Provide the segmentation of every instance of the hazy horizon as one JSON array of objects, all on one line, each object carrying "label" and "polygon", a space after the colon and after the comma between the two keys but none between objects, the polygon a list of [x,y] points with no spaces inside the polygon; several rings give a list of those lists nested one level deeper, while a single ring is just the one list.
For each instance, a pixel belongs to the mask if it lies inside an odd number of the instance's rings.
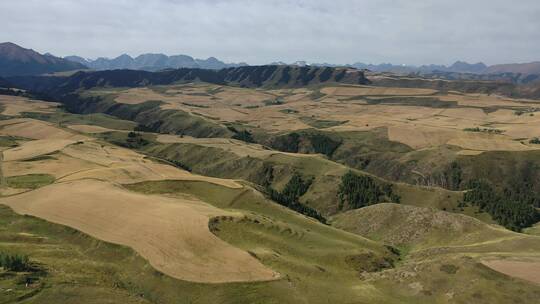
[{"label": "hazy horizon", "polygon": [[95,59],[99,57],[114,58],[124,53],[134,57],[146,53],[183,54],[202,59],[215,57],[226,62],[244,62],[254,65],[281,61],[286,62],[305,61],[313,63],[350,64],[357,62],[378,64],[385,63],[413,65],[434,64],[449,65],[459,60],[471,63],[483,62],[488,65],[540,61],[540,1],[523,0],[517,4],[499,0],[454,1],[450,3],[436,3],[429,1],[384,0],[375,2],[337,0],[330,4],[325,1],[290,1],[276,0],[263,2],[243,0],[224,1],[220,0],[189,1],[181,0],[158,0],[135,4],[131,1],[80,0],[76,2],[64,0],[41,1],[33,0],[0,2],[0,17],[3,27],[0,37],[0,42],[12,42],[42,53],[48,52],[60,57],[72,55]]}]

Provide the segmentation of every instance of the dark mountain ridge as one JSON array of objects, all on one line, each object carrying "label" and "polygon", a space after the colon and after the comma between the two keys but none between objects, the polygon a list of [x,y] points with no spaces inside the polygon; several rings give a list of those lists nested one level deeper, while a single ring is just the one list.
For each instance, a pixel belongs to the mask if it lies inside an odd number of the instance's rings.
[{"label": "dark mountain ridge", "polygon": [[315,67],[269,66],[246,66],[217,70],[191,69],[187,68],[154,72],[135,70],[113,70],[89,72],[82,71],[68,77],[35,76],[29,77],[13,77],[8,79],[13,85],[19,88],[39,93],[45,93],[56,96],[65,94],[83,89],[88,89],[96,87],[139,87],[151,85],[166,85],[175,83],[204,82],[223,85],[227,84],[245,87],[296,87],[314,85],[325,83],[360,84],[369,84],[369,80],[365,76],[363,71],[345,68]]},{"label": "dark mountain ridge", "polygon": [[13,43],[8,42],[4,43],[0,43],[0,77],[31,75],[37,75],[58,72],[78,70],[87,69],[87,67],[79,63],[72,62],[61,58],[56,57],[50,54],[43,55],[30,49],[23,48]]},{"label": "dark mountain ridge", "polygon": [[7,88],[11,87],[11,84],[6,80],[4,78],[0,77],[0,88]]}]

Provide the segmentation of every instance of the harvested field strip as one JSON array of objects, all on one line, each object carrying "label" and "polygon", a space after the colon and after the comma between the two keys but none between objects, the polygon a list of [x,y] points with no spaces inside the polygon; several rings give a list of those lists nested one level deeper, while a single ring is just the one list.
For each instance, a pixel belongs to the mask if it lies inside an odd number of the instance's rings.
[{"label": "harvested field strip", "polygon": [[44,139],[42,140],[37,140],[26,142],[20,146],[4,151],[4,161],[11,161],[28,159],[43,155],[52,153],[63,149],[67,146],[76,142],[72,140],[66,139]]},{"label": "harvested field strip", "polygon": [[82,180],[73,182],[59,183],[13,197],[5,198],[0,201],[14,209],[16,213],[33,215],[55,223],[66,225],[102,240],[131,247],[148,261],[156,269],[175,278],[195,282],[216,283],[271,280],[279,277],[276,273],[265,267],[248,253],[233,247],[213,235],[208,228],[208,222],[211,217],[222,215],[234,216],[239,214],[223,211],[200,201],[134,193],[108,183],[94,180]]},{"label": "harvested field strip", "polygon": [[482,264],[494,270],[505,274],[514,277],[526,280],[540,285],[540,262],[538,261],[533,262],[529,261],[500,260],[487,260],[482,262]]},{"label": "harvested field strip", "polygon": [[19,115],[24,112],[50,112],[54,110],[58,105],[57,103],[48,102],[44,102],[36,100],[31,100],[23,97],[7,96],[0,96],[0,103],[4,108],[1,114],[11,116],[15,116]]},{"label": "harvested field strip", "polygon": [[86,161],[68,156],[60,152],[48,155],[44,155],[22,161],[11,161],[2,163],[5,176],[12,176],[32,174],[49,174],[55,176],[57,179],[73,173],[99,167],[99,165]]},{"label": "harvested field strip", "polygon": [[111,129],[93,125],[71,125],[67,127],[78,132],[93,134],[109,132],[113,131],[117,131],[118,130],[113,130]]},{"label": "harvested field strip", "polygon": [[0,129],[0,134],[15,136],[33,139],[61,139],[80,140],[89,139],[88,137],[72,133],[42,121],[30,119],[22,119],[20,120],[12,120],[14,123],[7,125]]},{"label": "harvested field strip", "polygon": [[119,183],[133,183],[145,181],[170,180],[179,180],[202,181],[227,187],[239,189],[243,186],[232,180],[209,177],[192,174],[188,172],[169,165],[158,164],[147,161],[134,163],[119,163],[107,168],[102,168],[90,169],[73,173],[62,178],[61,181],[73,181],[88,178],[104,180]]}]

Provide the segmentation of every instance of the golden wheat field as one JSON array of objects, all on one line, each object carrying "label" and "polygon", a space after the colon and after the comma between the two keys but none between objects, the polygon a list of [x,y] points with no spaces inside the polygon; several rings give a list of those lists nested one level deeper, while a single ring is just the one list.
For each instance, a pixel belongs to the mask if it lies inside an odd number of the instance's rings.
[{"label": "golden wheat field", "polygon": [[[131,247],[157,269],[170,276],[187,281],[213,283],[274,280],[280,276],[267,268],[247,253],[229,245],[218,238],[209,231],[208,222],[212,217],[219,216],[242,217],[241,213],[221,210],[195,198],[174,198],[133,193],[124,189],[121,185],[147,181],[176,180],[204,182],[237,189],[244,187],[236,181],[196,175],[169,165],[156,163],[133,151],[97,141],[93,138],[40,121],[29,119],[19,119],[11,121],[4,121],[0,130],[1,136],[16,136],[22,140],[20,146],[3,150],[2,172],[4,177],[15,177],[44,174],[55,177],[54,183],[36,190],[3,188],[1,202],[11,207],[18,213],[36,216],[52,222],[69,226],[102,240]],[[76,127],[76,131],[93,133],[96,128]]]},{"label": "golden wheat field", "polygon": [[[432,148],[442,145],[453,145],[463,149],[465,153],[481,153],[485,151],[515,151],[534,150],[539,148],[528,144],[528,140],[539,135],[540,115],[534,115],[535,101],[514,99],[493,95],[450,93],[441,93],[436,90],[404,88],[383,88],[360,86],[325,87],[321,89],[303,89],[257,90],[205,84],[184,85],[116,90],[112,93],[105,93],[101,90],[91,91],[86,94],[112,94],[117,102],[132,104],[158,100],[163,102],[161,108],[181,110],[209,120],[236,124],[276,133],[317,127],[330,131],[363,131],[387,127],[389,140],[400,142],[416,149]],[[531,111],[523,115],[516,115],[517,111]],[[105,132],[105,130],[94,128],[93,132]],[[479,127],[479,132],[467,131]]]}]

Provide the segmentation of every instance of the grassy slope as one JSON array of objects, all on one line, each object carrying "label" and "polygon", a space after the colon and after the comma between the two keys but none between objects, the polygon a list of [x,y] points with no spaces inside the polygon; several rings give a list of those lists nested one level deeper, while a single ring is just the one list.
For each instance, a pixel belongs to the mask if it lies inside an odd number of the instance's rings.
[{"label": "grassy slope", "polygon": [[380,204],[346,212],[335,216],[332,220],[333,226],[370,238],[406,248],[416,250],[434,247],[464,245],[468,245],[504,237],[516,237],[520,235],[503,229],[488,225],[471,217],[441,211],[431,208],[426,208],[393,204]]},{"label": "grassy slope", "polygon": [[36,293],[24,303],[202,303],[252,303],[261,299],[273,299],[261,303],[281,303],[288,298],[289,288],[285,282],[281,281],[263,283],[199,284],[181,281],[170,278],[156,271],[130,249],[96,240],[72,229],[27,216],[19,216],[6,207],[0,206],[0,221],[3,227],[0,231],[0,251],[29,254],[33,264],[37,265],[47,273],[28,288],[15,282],[23,275],[3,274],[0,283],[1,288],[13,289],[13,295],[6,292],[0,293],[0,303],[15,303],[19,297]]},{"label": "grassy slope", "polygon": [[[540,239],[493,228],[476,220],[464,216],[436,211],[450,222],[457,221],[457,226],[464,228],[448,235],[447,222],[442,221],[436,231],[426,230],[429,235],[426,239],[420,237],[416,247],[401,246],[402,260],[397,262],[396,268],[370,273],[351,270],[356,266],[345,261],[352,255],[360,255],[368,249],[378,253],[374,259],[376,263],[380,253],[380,246],[364,239],[355,239],[351,235],[304,218],[274,204],[268,204],[249,193],[241,195],[242,190],[218,189],[222,187],[196,182],[178,182],[166,181],[135,184],[127,188],[148,193],[189,193],[223,208],[232,208],[245,211],[246,215],[243,219],[222,218],[210,225],[216,234],[228,242],[249,251],[264,263],[283,274],[288,285],[296,292],[289,293],[289,299],[294,302],[307,303],[447,303],[451,297],[458,303],[467,303],[474,299],[475,303],[506,303],[510,301],[534,302],[540,291],[540,287],[497,273],[479,264],[480,258],[494,254],[501,255],[530,254],[540,248]],[[416,223],[408,222],[412,231],[424,228]],[[390,223],[401,223],[394,220],[384,223],[390,231]],[[359,219],[363,226],[370,218]],[[447,239],[455,239],[454,243],[445,244]],[[377,205],[369,208],[379,208],[385,205]],[[440,215],[433,221],[439,221]],[[363,255],[361,261],[367,261]],[[405,208],[416,208],[396,205]]]},{"label": "grassy slope", "polygon": [[[257,173],[261,172],[264,164],[271,164],[274,168],[274,179],[271,186],[280,190],[288,181],[292,175],[296,171],[307,177],[315,177],[312,185],[307,193],[300,200],[327,214],[333,214],[337,212],[338,199],[337,192],[341,178],[350,168],[320,156],[306,157],[289,154],[276,153],[269,157],[262,158],[252,157],[241,157],[224,149],[209,147],[190,143],[188,144],[155,144],[144,149],[145,152],[160,158],[177,160],[191,167],[193,171],[201,174],[220,177],[244,179],[257,182]],[[406,184],[394,183],[394,189],[402,197],[401,204],[433,207],[459,213],[464,213],[487,221],[491,220],[489,215],[477,213],[471,208],[462,210],[456,206],[462,198],[462,192],[450,191],[439,188],[420,187]],[[353,170],[360,174],[366,174],[357,170]]]},{"label": "grassy slope", "polygon": [[389,294],[407,296],[419,302],[438,303],[446,303],[450,300],[460,303],[528,303],[536,303],[540,288],[520,280],[511,278],[487,268],[479,263],[483,258],[494,256],[537,256],[540,245],[540,238],[527,236],[491,226],[468,217],[430,209],[391,204],[381,204],[341,214],[332,219],[332,224],[340,228],[374,239],[397,245],[404,255],[403,260],[397,268],[374,274],[366,275],[366,279],[372,280],[377,287],[386,286]]},{"label": "grassy slope", "polygon": [[[330,303],[417,303],[421,301],[429,303],[444,303],[448,293],[453,293],[458,303],[474,299],[476,303],[507,303],[509,299],[532,303],[540,292],[539,288],[494,272],[478,264],[475,260],[455,254],[419,252],[416,257],[401,262],[397,268],[381,272],[361,275],[345,262],[348,256],[373,251],[376,257],[391,256],[384,248],[376,243],[330,227],[325,226],[266,201],[250,190],[235,190],[201,182],[163,182],[136,183],[127,188],[148,193],[191,194],[223,208],[232,208],[245,211],[246,215],[243,219],[219,219],[213,228],[214,232],[226,241],[251,252],[263,262],[283,274],[283,279],[273,282],[242,284],[195,284],[171,279],[158,273],[129,249],[95,240],[71,229],[29,217],[19,216],[4,207],[0,208],[3,229],[0,232],[0,247],[2,251],[30,253],[32,261],[47,271],[47,275],[39,279],[32,288],[44,287],[41,291],[29,299],[27,303],[59,302],[64,303],[203,303]],[[523,249],[523,241],[511,239],[509,244],[480,244],[468,251],[480,253],[502,248],[509,251]],[[18,297],[30,291],[22,285],[15,284],[16,278],[1,280],[1,285],[15,290]],[[449,264],[458,269],[454,274],[446,272]],[[8,304],[11,298],[4,298]],[[414,292],[419,285],[421,290]]]},{"label": "grassy slope", "polygon": [[150,130],[163,133],[186,134],[197,137],[229,137],[233,134],[226,127],[212,120],[191,114],[180,110],[164,109],[160,107],[163,102],[159,100],[150,100],[137,104],[129,104],[117,103],[115,100],[118,95],[114,93],[100,94],[96,96],[90,92],[83,92],[80,97],[75,95],[63,101],[67,109],[72,112],[86,114],[105,113],[116,117],[120,119],[129,120],[145,127]]},{"label": "grassy slope", "polygon": [[386,257],[395,258],[386,248],[374,242],[321,224],[268,201],[258,193],[249,188],[233,189],[201,182],[161,181],[163,182],[146,182],[128,185],[128,189],[149,193],[166,193],[172,195],[181,195],[188,193],[219,207],[243,211],[246,215],[243,219],[222,218],[216,219],[211,225],[211,229],[221,238],[247,251],[281,274],[286,285],[290,287],[287,302],[306,303],[346,303],[350,298],[361,299],[362,295],[357,292],[354,287],[362,284],[357,278],[357,271],[346,262],[348,256],[372,253],[373,257],[362,262],[368,264],[372,262],[381,261]]}]

